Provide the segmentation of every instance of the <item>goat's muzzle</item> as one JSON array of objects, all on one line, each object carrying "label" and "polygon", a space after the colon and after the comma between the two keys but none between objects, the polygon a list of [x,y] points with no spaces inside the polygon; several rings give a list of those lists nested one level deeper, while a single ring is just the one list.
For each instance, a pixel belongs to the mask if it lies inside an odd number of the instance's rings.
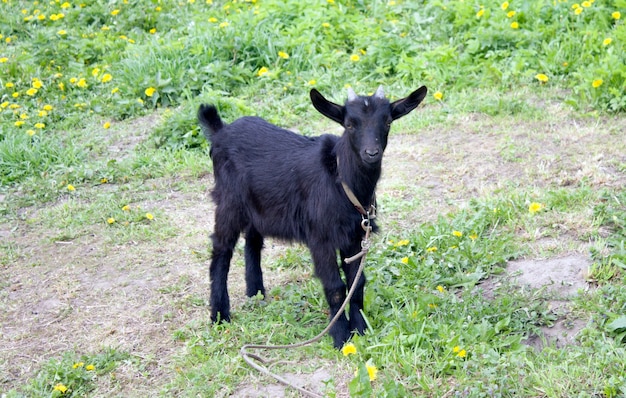
[{"label": "goat's muzzle", "polygon": [[363,161],[370,164],[375,163],[380,161],[382,156],[382,150],[378,147],[374,147],[372,148],[367,148],[363,151],[361,156]]}]

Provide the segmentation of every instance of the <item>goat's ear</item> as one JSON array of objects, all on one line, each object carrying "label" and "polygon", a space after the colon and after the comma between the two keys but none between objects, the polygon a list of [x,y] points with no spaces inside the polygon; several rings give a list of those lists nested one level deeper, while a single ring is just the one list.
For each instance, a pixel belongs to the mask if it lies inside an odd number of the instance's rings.
[{"label": "goat's ear", "polygon": [[391,116],[393,120],[395,120],[406,115],[418,106],[423,100],[427,94],[427,90],[426,86],[423,86],[413,92],[407,97],[403,99],[398,100],[391,103]]},{"label": "goat's ear", "polygon": [[339,105],[327,100],[321,93],[315,89],[311,89],[310,93],[310,97],[313,105],[320,113],[334,121],[340,124],[344,124],[345,109],[343,106]]}]

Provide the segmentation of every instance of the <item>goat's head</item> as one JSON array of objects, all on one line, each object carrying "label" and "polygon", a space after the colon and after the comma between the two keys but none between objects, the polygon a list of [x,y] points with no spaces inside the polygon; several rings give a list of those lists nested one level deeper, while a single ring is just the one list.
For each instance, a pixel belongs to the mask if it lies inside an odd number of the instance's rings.
[{"label": "goat's head", "polygon": [[353,150],[358,153],[362,162],[368,165],[379,165],[387,143],[387,139],[391,122],[407,114],[417,107],[426,96],[427,89],[424,85],[405,98],[390,103],[384,94],[382,86],[371,96],[357,96],[351,88],[348,89],[348,98],[343,106],[339,105],[327,100],[315,89],[311,90],[310,95],[313,105],[320,113],[342,125],[345,129],[344,135],[348,140]]}]

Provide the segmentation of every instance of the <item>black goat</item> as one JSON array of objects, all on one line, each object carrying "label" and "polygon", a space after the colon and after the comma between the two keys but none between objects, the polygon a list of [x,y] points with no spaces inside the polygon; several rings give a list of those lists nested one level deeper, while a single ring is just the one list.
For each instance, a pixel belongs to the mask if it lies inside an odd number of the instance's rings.
[{"label": "black goat", "polygon": [[[364,232],[361,226],[363,210],[370,206],[381,171],[381,164],[391,123],[416,108],[426,95],[427,89],[423,86],[405,98],[390,103],[385,97],[381,86],[372,97],[358,96],[350,89],[344,106],[328,101],[315,88],[310,91],[311,102],[319,112],[346,128],[342,136],[326,135],[309,138],[275,126],[257,117],[243,117],[230,124],[224,124],[214,106],[201,104],[198,114],[199,121],[211,146],[210,154],[214,167],[215,187],[211,194],[216,204],[214,232],[212,236],[213,250],[210,268],[211,288],[211,320],[216,321],[230,321],[230,306],[227,288],[227,277],[234,248],[241,232],[245,232],[245,274],[248,296],[265,293],[260,262],[264,236],[305,243],[310,249],[317,277],[321,280],[332,318],[337,312],[346,297],[346,287],[340,275],[337,262],[337,249],[342,259],[341,264],[349,288],[354,283],[359,261],[349,264],[342,260],[359,253]],[[351,331],[364,332],[366,324],[362,315],[365,279],[362,274],[350,303],[348,319],[343,314],[330,331],[335,347],[339,348],[349,339]],[[356,200],[349,199],[348,192],[353,192]],[[365,204],[359,209],[353,202]]]}]

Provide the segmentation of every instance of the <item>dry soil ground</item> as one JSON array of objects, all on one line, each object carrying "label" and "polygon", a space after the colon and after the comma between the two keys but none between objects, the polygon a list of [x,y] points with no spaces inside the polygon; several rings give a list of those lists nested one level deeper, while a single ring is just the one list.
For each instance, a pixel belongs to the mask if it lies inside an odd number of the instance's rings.
[{"label": "dry soil ground", "polygon": [[[44,207],[23,208],[12,220],[0,223],[0,238],[12,245],[11,262],[0,270],[0,392],[20,387],[47,361],[69,351],[84,353],[99,352],[104,346],[117,347],[143,359],[144,369],[123,366],[115,371],[118,388],[100,383],[95,395],[153,396],[176,375],[172,359],[184,349],[183,344],[173,340],[173,332],[194,319],[207,320],[209,285],[206,258],[197,254],[206,251],[208,232],[212,229],[213,209],[209,194],[213,178],[208,174],[198,178],[185,177],[189,188],[181,191],[168,179],[157,179],[145,182],[160,198],[132,204],[163,211],[179,233],[168,239],[111,246],[101,233],[102,225],[95,225],[75,239],[67,241],[50,240],[63,232],[43,222]],[[379,194],[406,203],[406,207],[380,214],[383,228],[411,228],[476,198],[510,188],[555,187],[577,184],[584,180],[592,187],[623,186],[626,182],[616,166],[626,162],[625,140],[626,118],[577,118],[559,106],[547,104],[544,111],[554,114],[545,122],[541,120],[522,122],[476,114],[443,122],[415,135],[404,135],[396,129],[385,155],[383,179],[379,186]],[[559,293],[575,294],[575,288],[586,286],[582,274],[589,262],[587,243],[581,240],[580,220],[563,220],[558,238],[527,237],[533,255],[509,265],[522,284],[537,287],[547,283],[559,287]],[[133,145],[148,135],[156,120],[151,117],[133,124],[134,128],[120,131],[111,139],[109,156],[128,157]],[[229,282],[235,308],[243,302],[242,269],[235,266]],[[273,385],[251,387],[241,385],[238,396],[281,395],[284,389]],[[292,276],[276,270],[266,273],[267,285],[289,283]],[[566,328],[555,333],[563,344],[573,343],[564,334],[572,335],[575,331]],[[268,255],[273,257],[285,247],[273,242]],[[534,273],[534,269],[550,269],[549,279],[546,272]],[[193,299],[198,297],[206,299],[200,306]],[[63,206],[61,200],[45,207]],[[560,305],[568,306],[564,296]]]}]

